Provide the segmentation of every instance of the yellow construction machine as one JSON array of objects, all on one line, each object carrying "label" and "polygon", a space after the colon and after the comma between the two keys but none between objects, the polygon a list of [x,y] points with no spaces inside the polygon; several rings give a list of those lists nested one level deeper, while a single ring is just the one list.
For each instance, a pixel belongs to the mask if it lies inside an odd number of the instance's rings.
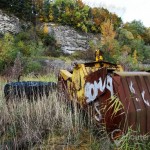
[{"label": "yellow construction machine", "polygon": [[122,132],[126,132],[130,126],[134,130],[138,130],[142,134],[146,134],[150,132],[150,73],[146,72],[125,72],[122,67],[123,66],[104,61],[100,51],[98,49],[95,54],[96,54],[96,61],[92,62],[78,64],[76,63],[72,71],[61,70],[59,75],[58,84],[61,88],[70,102],[76,100],[80,107],[86,111],[89,106],[92,108],[92,116],[96,123],[101,125],[101,124],[105,126],[107,131],[110,132],[118,131]]}]

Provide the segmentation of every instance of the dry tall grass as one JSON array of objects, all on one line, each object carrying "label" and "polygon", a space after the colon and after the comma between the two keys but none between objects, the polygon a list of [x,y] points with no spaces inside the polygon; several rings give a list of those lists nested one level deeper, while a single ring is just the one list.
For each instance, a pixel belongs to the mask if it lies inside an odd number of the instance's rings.
[{"label": "dry tall grass", "polygon": [[[111,142],[110,141],[106,132],[101,128],[96,127],[92,118],[85,117],[83,111],[79,109],[74,100],[73,105],[67,103],[63,96],[59,93],[55,91],[50,94],[49,98],[43,97],[43,98],[33,102],[29,102],[25,98],[19,101],[11,100],[7,105],[3,95],[3,89],[5,81],[1,79],[0,86],[0,150],[14,150],[21,149],[28,150],[26,149],[39,150],[87,150],[108,150],[113,149],[122,150],[143,149],[147,150],[150,146],[149,138],[146,136],[143,137],[138,135],[133,136],[133,131],[131,130],[125,135],[119,139],[119,146]],[[58,99],[58,94],[60,95]]]},{"label": "dry tall grass", "polygon": [[80,109],[78,109],[76,103],[73,103],[73,105],[67,105],[60,93],[58,99],[58,93],[55,91],[51,93],[48,99],[45,97],[34,102],[29,102],[25,98],[19,101],[15,100],[11,100],[7,105],[3,96],[3,83],[0,87],[1,88],[0,99],[0,149],[8,149],[12,150],[19,149],[40,149],[53,150],[58,149],[73,150],[77,149],[84,150],[88,150],[92,149],[96,150],[100,149],[100,144],[99,140],[94,137],[92,131],[93,126],[92,121],[87,123],[86,119]]}]

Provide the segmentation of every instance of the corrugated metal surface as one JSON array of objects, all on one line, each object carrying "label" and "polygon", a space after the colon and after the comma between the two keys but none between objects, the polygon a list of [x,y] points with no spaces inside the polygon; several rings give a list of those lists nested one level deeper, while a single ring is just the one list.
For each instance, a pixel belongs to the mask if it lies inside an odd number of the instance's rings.
[{"label": "corrugated metal surface", "polygon": [[[115,107],[113,103],[117,99],[118,93],[117,95],[115,94],[119,91],[115,92],[115,91],[113,83],[114,82],[112,76],[107,72],[107,68],[104,67],[92,73],[88,74],[89,75],[85,77],[85,100],[87,105],[92,104],[93,106],[93,116],[96,120],[98,124],[105,124],[107,131],[111,132],[112,131],[117,128],[121,128],[124,127],[125,114],[124,113],[123,106],[120,106],[119,111],[116,113],[115,114],[114,107]],[[118,81],[120,77],[119,77],[117,81],[118,82],[120,81]],[[118,86],[119,85],[115,86],[118,87]],[[113,97],[115,98],[110,98]]]},{"label": "corrugated metal surface", "polygon": [[[87,105],[92,102],[93,106],[93,112],[94,110],[93,116],[100,124],[104,122],[106,127],[109,132],[114,130],[116,129],[120,129],[125,132],[127,131],[128,127],[132,127],[133,130],[138,130],[141,134],[150,133],[150,73],[142,72],[129,72],[118,72],[120,73],[115,72],[114,74],[108,74],[106,68],[101,68],[99,70],[89,74],[85,79],[85,98]],[[114,103],[118,100],[121,102],[122,106],[120,104],[120,108],[118,112],[114,114],[116,108],[116,106],[112,104]],[[112,100],[115,96],[114,102]]]},{"label": "corrugated metal surface", "polygon": [[129,76],[127,73],[122,75],[123,74],[115,74],[113,77],[114,90],[118,93],[118,96],[123,105],[124,106],[127,117],[127,120],[128,126],[132,126],[133,129],[138,130],[143,134],[150,132],[150,90],[150,74],[146,73],[139,72],[139,73],[134,74],[134,76],[129,73]]},{"label": "corrugated metal surface", "polygon": [[65,92],[67,98],[72,99],[77,97],[78,102],[82,107],[86,109],[89,104],[92,108],[93,113],[92,114],[98,124],[105,124],[107,131],[110,132],[114,131],[116,129],[120,129],[125,132],[127,131],[128,127],[132,127],[132,129],[136,130],[140,130],[141,134],[150,133],[150,73],[144,72],[113,72],[114,68],[110,68],[110,66],[106,67],[101,67],[100,64],[90,63],[82,64],[76,66],[76,67],[73,71],[72,78],[67,79],[67,81],[60,77],[59,80],[61,85]]}]

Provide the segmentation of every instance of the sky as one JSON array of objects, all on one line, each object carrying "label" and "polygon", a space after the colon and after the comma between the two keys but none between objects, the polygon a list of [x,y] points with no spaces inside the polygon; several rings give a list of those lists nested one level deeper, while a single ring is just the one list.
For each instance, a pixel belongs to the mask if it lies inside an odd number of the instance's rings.
[{"label": "sky", "polygon": [[142,23],[143,21],[144,26],[149,27],[150,27],[150,0],[81,0],[85,3],[91,6],[104,6],[102,7],[106,8],[112,12],[116,13],[119,17],[121,17],[124,23],[126,22],[130,22],[134,20],[141,20]]}]

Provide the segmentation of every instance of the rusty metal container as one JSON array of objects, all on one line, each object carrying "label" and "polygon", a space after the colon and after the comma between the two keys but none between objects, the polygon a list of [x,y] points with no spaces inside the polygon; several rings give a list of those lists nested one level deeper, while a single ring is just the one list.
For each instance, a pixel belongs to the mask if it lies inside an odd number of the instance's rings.
[{"label": "rusty metal container", "polygon": [[150,132],[150,116],[149,118],[150,112],[150,73],[146,72],[123,72],[122,68],[118,65],[102,61],[94,62],[82,64],[76,64],[72,72],[65,70],[60,71],[59,82],[66,93],[69,100],[73,100],[76,98],[78,103],[83,109],[87,110],[88,106],[92,107],[93,114],[93,118],[97,124],[105,126],[108,132],[112,132],[116,129],[126,133],[129,126],[134,130],[138,130],[141,134],[145,134]]}]

